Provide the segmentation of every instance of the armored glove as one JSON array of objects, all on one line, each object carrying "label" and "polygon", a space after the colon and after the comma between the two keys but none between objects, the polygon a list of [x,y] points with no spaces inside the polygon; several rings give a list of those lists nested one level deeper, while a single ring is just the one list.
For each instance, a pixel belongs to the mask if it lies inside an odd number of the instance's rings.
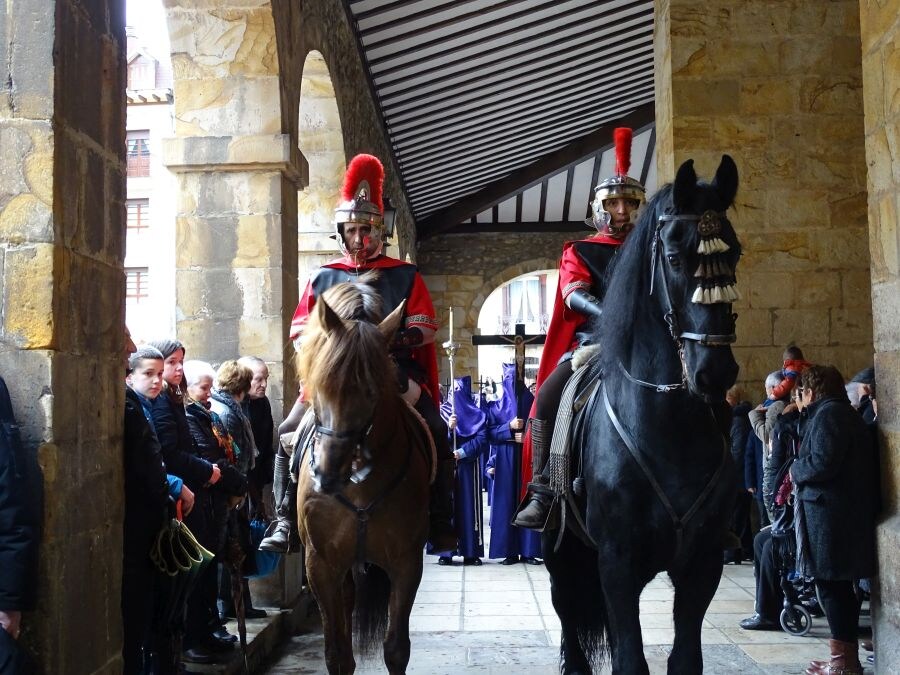
[{"label": "armored glove", "polygon": [[422,331],[416,327],[410,327],[412,328],[397,330],[391,348],[407,348],[416,347],[422,344],[424,339]]},{"label": "armored glove", "polygon": [[573,310],[589,317],[600,317],[602,314],[601,301],[591,294],[580,288],[573,291],[566,299],[566,304]]}]

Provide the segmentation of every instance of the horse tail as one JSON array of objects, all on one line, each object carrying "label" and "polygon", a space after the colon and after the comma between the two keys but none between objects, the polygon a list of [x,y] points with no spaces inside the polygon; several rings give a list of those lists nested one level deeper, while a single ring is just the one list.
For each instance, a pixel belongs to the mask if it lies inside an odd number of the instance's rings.
[{"label": "horse tail", "polygon": [[391,586],[390,580],[386,572],[376,565],[368,564],[362,572],[353,571],[355,589],[354,632],[358,651],[363,655],[372,656],[380,648],[385,636],[388,622],[388,609]]}]

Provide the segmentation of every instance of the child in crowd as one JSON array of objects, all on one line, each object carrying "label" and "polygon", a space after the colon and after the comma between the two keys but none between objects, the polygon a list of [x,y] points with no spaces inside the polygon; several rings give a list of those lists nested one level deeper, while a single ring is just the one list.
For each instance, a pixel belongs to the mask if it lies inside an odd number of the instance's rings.
[{"label": "child in crowd", "polygon": [[787,398],[799,380],[800,375],[812,364],[805,360],[801,349],[794,345],[789,345],[785,350],[783,354],[783,366],[782,371],[783,379],[781,383],[774,387],[768,398],[772,401]]}]

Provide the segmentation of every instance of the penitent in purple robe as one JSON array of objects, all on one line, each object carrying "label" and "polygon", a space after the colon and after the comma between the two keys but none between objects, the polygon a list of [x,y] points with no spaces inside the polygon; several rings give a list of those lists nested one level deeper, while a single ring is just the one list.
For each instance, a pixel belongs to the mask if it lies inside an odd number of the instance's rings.
[{"label": "penitent in purple robe", "polygon": [[[484,528],[482,506],[482,478],[479,457],[488,451],[485,413],[476,406],[471,393],[471,378],[467,376],[455,379],[453,393],[457,416],[456,449],[460,456],[457,461],[454,497],[454,523],[458,538],[458,545],[455,552],[429,551],[435,554],[453,554],[470,558],[484,556],[483,537]],[[441,407],[441,414],[445,421],[450,420],[451,406],[447,400]],[[453,432],[450,436],[451,448],[453,443]]]},{"label": "penitent in purple robe", "polygon": [[514,364],[504,364],[500,397],[489,406],[487,423],[490,452],[487,466],[494,468],[490,518],[491,532],[489,558],[505,558],[519,555],[531,558],[542,558],[540,533],[516,527],[511,524],[519,499],[519,489],[521,482],[522,445],[514,442],[514,433],[508,425],[517,417],[526,421],[533,402],[533,395],[523,387],[516,400],[516,369]]}]

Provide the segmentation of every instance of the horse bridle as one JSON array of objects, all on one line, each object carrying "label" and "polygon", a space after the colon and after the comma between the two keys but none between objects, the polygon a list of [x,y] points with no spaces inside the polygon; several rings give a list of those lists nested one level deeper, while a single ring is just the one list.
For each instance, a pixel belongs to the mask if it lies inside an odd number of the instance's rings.
[{"label": "horse bridle", "polygon": [[317,464],[316,457],[316,441],[322,436],[327,436],[340,443],[353,443],[353,464],[354,468],[349,479],[356,484],[361,483],[371,473],[371,463],[372,455],[367,442],[374,426],[374,410],[368,421],[356,429],[350,432],[340,432],[321,424],[317,411],[314,408],[314,432],[310,452],[310,466],[313,470]]},{"label": "horse bridle", "polygon": [[[644,381],[632,376],[620,361],[620,367],[627,378],[634,383],[647,388],[651,388],[662,394],[688,388],[688,375],[684,352],[684,340],[696,341],[700,345],[713,347],[730,345],[737,340],[734,332],[726,334],[700,333],[681,329],[681,323],[672,299],[662,262],[661,230],[669,223],[680,221],[700,223],[708,214],[672,214],[666,213],[658,216],[657,226],[654,233],[651,250],[651,266],[650,295],[653,295],[657,266],[659,266],[659,273],[666,310],[663,317],[676,348],[682,371],[682,378],[680,383],[658,384]],[[716,217],[725,218],[725,213],[715,213]],[[733,313],[733,321],[738,316]]]},{"label": "horse bridle", "polygon": [[[660,267],[660,276],[662,280],[663,295],[668,309],[664,316],[672,337],[677,342],[685,340],[695,341],[705,346],[728,346],[736,341],[736,334],[732,332],[728,334],[720,334],[700,333],[681,330],[677,312],[673,305],[664,270]],[[652,245],[652,260],[650,294],[653,292],[655,272],[658,263],[661,267],[662,250],[660,244],[661,229],[669,222],[686,221],[699,223],[707,215],[685,214],[663,214],[658,217],[658,221]],[[718,218],[725,218],[725,213],[717,213]]]}]

